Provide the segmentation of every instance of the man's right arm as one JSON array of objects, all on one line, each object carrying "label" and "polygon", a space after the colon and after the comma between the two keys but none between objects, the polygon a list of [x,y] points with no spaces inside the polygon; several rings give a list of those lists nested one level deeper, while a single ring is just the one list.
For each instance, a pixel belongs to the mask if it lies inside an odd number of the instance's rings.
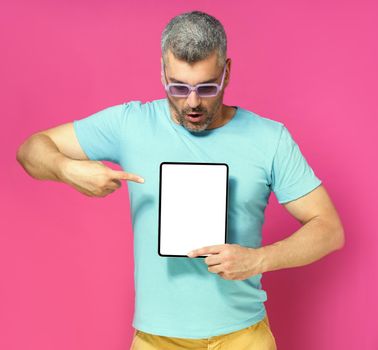
[{"label": "man's right arm", "polygon": [[24,141],[17,150],[17,159],[29,175],[36,179],[45,180],[64,181],[64,168],[71,160],[89,160],[81,147],[76,137],[72,121],[47,130],[35,133]]},{"label": "man's right arm", "polygon": [[121,180],[129,180],[142,183],[140,176],[122,171],[113,170],[97,160],[90,160],[83,150],[76,136],[72,121],[44,131],[38,132],[29,137],[26,141],[21,144],[17,152],[17,159],[29,175],[36,179],[57,181],[66,183],[73,187],[80,192],[89,196],[94,196],[103,197],[121,187]]}]

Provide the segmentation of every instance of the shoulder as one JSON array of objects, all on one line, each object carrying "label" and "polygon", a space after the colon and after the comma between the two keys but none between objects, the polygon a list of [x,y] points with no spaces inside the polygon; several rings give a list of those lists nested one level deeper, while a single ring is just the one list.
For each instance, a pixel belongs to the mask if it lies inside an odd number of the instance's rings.
[{"label": "shoulder", "polygon": [[161,98],[163,99],[157,99],[143,102],[142,100],[133,100],[125,101],[123,104],[119,105],[126,109],[129,108],[142,111],[147,112],[163,108],[164,107],[165,99]]},{"label": "shoulder", "polygon": [[259,144],[262,144],[268,148],[273,148],[278,142],[285,127],[284,123],[278,120],[259,114],[255,112],[242,107],[238,107],[240,111],[241,122],[243,126],[245,126],[248,131],[255,139],[259,141]]},{"label": "shoulder", "polygon": [[133,115],[144,116],[155,116],[160,114],[164,109],[165,99],[157,99],[149,101],[135,100],[131,100],[127,101],[117,106],[122,109],[124,115],[129,115],[129,114]]}]

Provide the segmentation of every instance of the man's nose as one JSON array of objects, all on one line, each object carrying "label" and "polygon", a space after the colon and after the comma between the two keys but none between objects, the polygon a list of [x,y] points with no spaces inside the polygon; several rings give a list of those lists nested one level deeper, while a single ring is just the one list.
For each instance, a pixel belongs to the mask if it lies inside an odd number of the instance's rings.
[{"label": "man's nose", "polygon": [[200,103],[200,98],[197,94],[196,91],[191,91],[191,92],[187,98],[187,102],[190,107],[193,108],[197,107]]}]

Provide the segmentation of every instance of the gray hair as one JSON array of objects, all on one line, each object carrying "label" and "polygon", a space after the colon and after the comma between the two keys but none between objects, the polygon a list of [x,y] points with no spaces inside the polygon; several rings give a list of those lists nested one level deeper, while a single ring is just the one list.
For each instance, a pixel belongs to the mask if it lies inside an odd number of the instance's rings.
[{"label": "gray hair", "polygon": [[227,38],[222,23],[212,16],[200,11],[193,11],[181,14],[171,19],[162,32],[161,41],[161,47],[164,64],[166,62],[166,56],[169,49],[177,59],[183,60],[189,63],[193,63],[205,59],[209,56],[216,50],[218,57],[217,62],[220,67],[224,66],[226,62],[227,42]]}]

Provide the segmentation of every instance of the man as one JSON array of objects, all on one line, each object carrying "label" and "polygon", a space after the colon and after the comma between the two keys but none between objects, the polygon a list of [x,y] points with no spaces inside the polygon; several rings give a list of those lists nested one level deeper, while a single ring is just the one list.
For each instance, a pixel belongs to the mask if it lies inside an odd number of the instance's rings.
[{"label": "man", "polygon": [[[260,349],[276,349],[275,339],[270,329],[264,302],[268,299],[259,282],[264,272],[310,264],[344,245],[344,236],[342,224],[321,180],[315,175],[286,127],[280,122],[265,118],[238,106],[223,105],[223,97],[230,78],[231,59],[226,59],[226,36],[222,25],[217,19],[203,12],[193,11],[175,17],[168,23],[162,34],[161,79],[166,92],[166,98],[144,103],[133,101],[109,107],[88,117],[34,134],[19,149],[17,158],[29,174],[35,178],[63,181],[87,196],[105,196],[119,188],[122,180],[128,180],[134,237],[136,302],[133,325],[136,330],[131,349]],[[158,256],[158,244],[159,166],[162,161],[185,162],[227,163],[229,167],[229,207],[227,244],[207,247],[199,247],[185,258]],[[288,212],[304,225],[285,240],[261,247],[261,232],[265,210],[271,191]],[[100,161],[107,160],[119,164],[125,171],[111,170]],[[196,214],[194,209],[187,213],[187,220],[195,220]],[[207,258],[191,258],[205,254]]]}]

